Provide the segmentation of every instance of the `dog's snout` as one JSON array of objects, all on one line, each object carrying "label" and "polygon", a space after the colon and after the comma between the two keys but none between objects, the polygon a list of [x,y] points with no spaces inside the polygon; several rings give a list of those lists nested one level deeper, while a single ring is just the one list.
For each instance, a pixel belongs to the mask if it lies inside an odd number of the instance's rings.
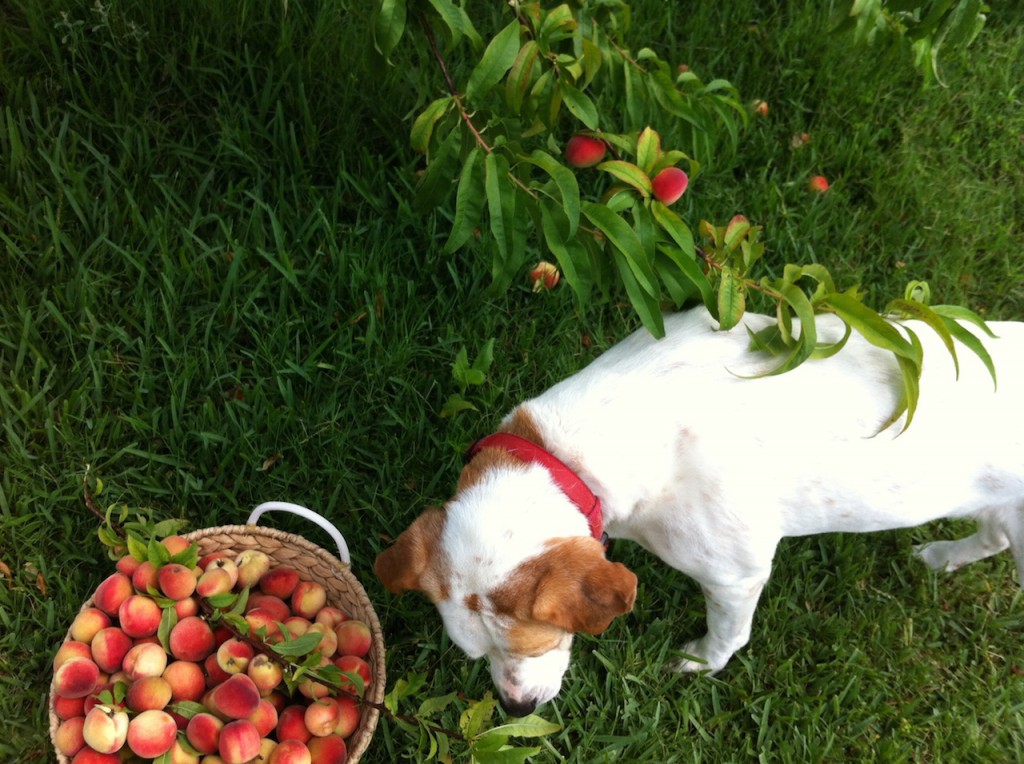
[{"label": "dog's snout", "polygon": [[535,700],[525,699],[517,701],[510,700],[499,694],[500,705],[509,716],[519,718],[527,716],[534,712],[538,704]]}]

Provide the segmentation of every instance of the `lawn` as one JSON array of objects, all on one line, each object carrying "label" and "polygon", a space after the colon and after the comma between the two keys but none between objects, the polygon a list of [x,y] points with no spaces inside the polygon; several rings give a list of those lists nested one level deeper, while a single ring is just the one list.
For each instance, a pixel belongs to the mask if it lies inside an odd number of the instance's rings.
[{"label": "lawn", "polygon": [[[82,496],[86,473],[101,505],[124,503],[203,527],[242,522],[253,505],[274,498],[302,503],[326,514],[349,537],[354,566],[381,616],[388,645],[389,684],[414,671],[427,673],[432,695],[455,691],[480,699],[491,687],[485,664],[468,662],[449,641],[425,599],[390,596],[371,574],[373,557],[425,506],[445,501],[456,480],[461,451],[516,403],[582,367],[639,325],[627,306],[614,301],[579,306],[567,288],[534,295],[524,274],[507,293],[492,295],[484,244],[454,256],[441,251],[451,226],[450,207],[420,215],[409,204],[420,163],[407,141],[411,118],[444,87],[423,46],[403,46],[391,68],[371,54],[367,4],[254,0],[194,2],[14,0],[0,5],[0,665],[0,760],[50,761],[45,699],[53,654],[77,608],[110,569]],[[910,556],[913,543],[970,532],[963,524],[902,532],[787,540],[756,617],[752,642],[717,678],[679,677],[666,669],[685,640],[704,629],[699,588],[636,547],[620,542],[610,552],[640,576],[636,609],[599,637],[580,637],[562,696],[540,712],[561,725],[536,762],[819,761],[1024,761],[1024,601],[1007,554],[949,576],[932,574]],[[960,303],[990,318],[1024,320],[1024,10],[994,2],[988,25],[968,55],[943,62],[942,83],[925,88],[908,55],[861,47],[828,30],[850,3],[734,0],[698,4],[637,0],[629,39],[771,106],[742,135],[737,156],[709,163],[677,208],[692,226],[742,213],[765,228],[766,270],[788,262],[826,264],[844,285],[862,284],[875,308],[898,295],[910,279],[927,279],[937,302]],[[477,410],[442,418],[441,407],[459,388],[450,368],[462,348],[473,358],[491,337],[496,344],[486,383],[467,392]],[[415,759],[415,739],[385,720],[364,761]],[[295,519],[268,521],[329,547],[327,536]],[[821,174],[832,183],[827,195],[809,194],[806,179]]]}]

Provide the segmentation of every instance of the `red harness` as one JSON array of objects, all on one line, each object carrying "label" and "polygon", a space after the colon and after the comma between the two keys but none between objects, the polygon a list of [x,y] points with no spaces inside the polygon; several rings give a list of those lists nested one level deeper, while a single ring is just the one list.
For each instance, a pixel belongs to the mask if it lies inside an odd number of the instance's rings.
[{"label": "red harness", "polygon": [[499,432],[479,439],[468,448],[464,456],[464,462],[468,463],[483,448],[500,448],[524,462],[539,464],[548,470],[555,483],[586,518],[592,536],[607,546],[608,538],[604,531],[604,521],[600,500],[577,474],[555,456],[540,446],[528,440],[512,434]]}]

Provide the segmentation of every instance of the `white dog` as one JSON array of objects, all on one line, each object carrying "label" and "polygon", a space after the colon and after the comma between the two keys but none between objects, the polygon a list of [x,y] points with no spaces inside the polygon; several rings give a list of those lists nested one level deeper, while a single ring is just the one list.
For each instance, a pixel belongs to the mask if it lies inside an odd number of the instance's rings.
[{"label": "white dog", "polygon": [[[998,392],[980,360],[961,346],[959,381],[950,355],[927,326],[914,327],[926,348],[918,410],[903,434],[901,421],[879,433],[900,399],[901,379],[893,356],[867,343],[855,332],[840,354],[774,377],[746,378],[779,362],[750,351],[744,326],[723,333],[703,308],[667,318],[665,339],[655,340],[643,329],[601,356],[586,369],[518,407],[502,422],[501,435],[478,442],[446,509],[428,509],[377,559],[376,572],[390,592],[418,589],[435,604],[453,641],[472,658],[487,656],[500,699],[508,712],[522,716],[556,695],[566,672],[573,632],[601,633],[614,617],[632,610],[637,578],[621,564],[606,561],[600,533],[634,541],[701,583],[707,605],[707,634],[682,646],[681,671],[718,670],[749,640],[753,613],[781,538],[835,531],[873,531],[913,526],[941,518],[974,518],[979,531],[966,539],[926,544],[916,552],[931,568],[952,570],[1010,547],[1024,584],[1024,323],[991,323],[998,339],[984,339],[998,372]],[[822,316],[818,323],[819,340],[834,343],[843,333],[838,319]],[[750,314],[742,322],[755,331],[775,320]]]}]

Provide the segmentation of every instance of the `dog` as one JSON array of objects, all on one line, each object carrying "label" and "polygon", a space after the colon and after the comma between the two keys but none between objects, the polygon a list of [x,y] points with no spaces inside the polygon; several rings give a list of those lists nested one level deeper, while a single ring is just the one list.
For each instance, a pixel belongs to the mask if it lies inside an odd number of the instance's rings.
[{"label": "dog", "polygon": [[[771,369],[778,359],[750,350],[748,336],[776,320],[749,313],[735,329],[723,332],[703,308],[667,317],[663,340],[640,330],[567,379],[513,409],[495,433],[476,444],[445,509],[428,508],[376,560],[375,571],[389,592],[421,591],[434,603],[453,642],[473,660],[487,655],[500,702],[510,715],[523,716],[557,695],[569,663],[573,633],[598,634],[633,607],[638,579],[623,564],[606,560],[603,535],[635,542],[700,583],[706,602],[707,634],[683,645],[678,671],[719,671],[749,639],[755,606],[770,574],[777,545],[781,538],[839,531],[866,532],[915,526],[942,518],[973,518],[978,531],[965,539],[924,544],[915,552],[930,568],[948,571],[1011,548],[1020,582],[1024,584],[1024,323],[990,323],[998,339],[984,338],[998,375],[998,387],[975,353],[959,352],[959,374],[949,351],[930,328],[908,320],[925,348],[919,402],[913,422],[891,418],[902,397],[903,383],[895,357],[854,332],[841,352],[778,375],[751,378]],[[833,343],[843,337],[843,324],[833,315],[817,318],[818,340]]]}]

